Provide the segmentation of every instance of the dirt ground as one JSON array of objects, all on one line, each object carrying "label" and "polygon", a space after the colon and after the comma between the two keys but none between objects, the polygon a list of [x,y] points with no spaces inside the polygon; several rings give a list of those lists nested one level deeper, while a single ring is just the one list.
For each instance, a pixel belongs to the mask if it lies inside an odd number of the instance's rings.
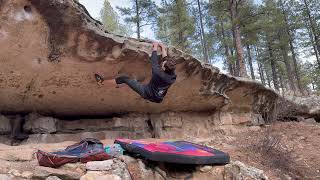
[{"label": "dirt ground", "polygon": [[[320,124],[310,124],[294,122],[277,122],[270,125],[266,125],[261,127],[242,127],[242,130],[235,133],[227,133],[224,131],[219,131],[206,139],[196,138],[192,142],[208,145],[229,153],[232,161],[238,160],[250,166],[263,170],[270,179],[290,179],[289,176],[293,179],[320,179]],[[23,171],[29,169],[28,166],[33,166],[37,164],[36,160],[33,154],[38,148],[50,152],[65,147],[75,142],[61,142],[48,144],[44,143],[32,144],[26,144],[18,146],[9,146],[4,144],[0,144],[0,173],[5,173],[12,168]],[[111,144],[114,140],[106,139],[101,141],[105,144]],[[232,127],[237,130],[241,127]]]},{"label": "dirt ground", "polygon": [[287,177],[292,177],[292,179],[320,179],[320,124],[309,124],[294,122],[278,122],[270,125],[263,126],[260,130],[250,130],[230,136],[225,136],[225,138],[208,142],[208,145],[217,147],[229,153],[231,157],[231,160],[238,160],[254,167],[264,170],[270,179],[290,179]]}]

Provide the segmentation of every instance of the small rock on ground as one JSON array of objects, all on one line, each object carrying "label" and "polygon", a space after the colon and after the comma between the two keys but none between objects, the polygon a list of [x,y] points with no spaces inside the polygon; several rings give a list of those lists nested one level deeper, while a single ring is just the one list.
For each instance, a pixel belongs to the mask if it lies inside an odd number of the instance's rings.
[{"label": "small rock on ground", "polygon": [[5,174],[0,174],[0,180],[14,180],[14,176]]},{"label": "small rock on ground", "polygon": [[80,179],[81,175],[82,174],[73,171],[58,169],[51,168],[47,167],[37,166],[34,171],[34,177],[37,178],[46,178],[50,176],[56,176],[62,179]]},{"label": "small rock on ground", "polygon": [[105,174],[105,172],[97,171],[88,171],[87,174],[81,177],[80,180],[121,180],[121,179],[118,175],[110,174]]},{"label": "small rock on ground", "polygon": [[231,163],[225,166],[225,179],[247,179],[264,180],[268,180],[268,177],[265,175],[263,170],[258,169],[254,167],[248,166],[239,161],[234,161],[236,162],[231,162]]},{"label": "small rock on ground", "polygon": [[121,179],[122,180],[131,180],[131,176],[127,168],[127,165],[123,162],[121,160],[115,159],[113,160],[114,162],[112,166],[112,174],[118,175]]},{"label": "small rock on ground", "polygon": [[97,161],[87,162],[86,167],[87,170],[94,171],[107,171],[112,169],[113,161],[114,160],[108,160],[104,161]]},{"label": "small rock on ground", "polygon": [[203,166],[198,169],[202,172],[208,172],[214,167],[210,166],[206,165],[208,166]]},{"label": "small rock on ground", "polygon": [[305,119],[304,122],[308,124],[316,124],[317,123],[315,119],[313,118],[307,118],[309,119]]},{"label": "small rock on ground", "polygon": [[50,176],[45,179],[47,180],[61,180],[59,177],[55,176]]},{"label": "small rock on ground", "polygon": [[29,171],[26,171],[22,173],[21,176],[21,177],[29,179],[33,177],[33,173]]}]

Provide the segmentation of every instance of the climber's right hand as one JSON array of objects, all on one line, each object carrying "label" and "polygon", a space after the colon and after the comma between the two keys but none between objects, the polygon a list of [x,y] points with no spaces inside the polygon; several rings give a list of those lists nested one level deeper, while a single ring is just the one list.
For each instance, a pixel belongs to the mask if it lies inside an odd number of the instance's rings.
[{"label": "climber's right hand", "polygon": [[157,51],[158,47],[159,47],[159,43],[157,42],[153,42],[153,51]]},{"label": "climber's right hand", "polygon": [[158,45],[161,47],[162,51],[162,55],[163,59],[165,57],[167,57],[167,48],[165,44],[161,43]]}]

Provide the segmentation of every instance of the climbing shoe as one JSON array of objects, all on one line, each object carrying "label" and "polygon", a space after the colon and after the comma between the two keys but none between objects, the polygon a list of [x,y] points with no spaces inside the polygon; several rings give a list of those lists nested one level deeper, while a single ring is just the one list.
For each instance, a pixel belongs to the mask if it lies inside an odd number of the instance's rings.
[{"label": "climbing shoe", "polygon": [[121,84],[125,83],[125,81],[129,79],[129,77],[125,75],[121,75],[123,76],[116,77],[115,80],[116,84]]},{"label": "climbing shoe", "polygon": [[101,75],[97,74],[95,74],[95,78],[98,83],[102,83],[104,80],[104,79]]}]

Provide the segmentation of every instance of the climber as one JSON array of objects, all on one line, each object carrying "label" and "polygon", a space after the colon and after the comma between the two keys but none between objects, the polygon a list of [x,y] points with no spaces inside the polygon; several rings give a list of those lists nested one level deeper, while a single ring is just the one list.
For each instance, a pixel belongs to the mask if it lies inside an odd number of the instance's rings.
[{"label": "climber", "polygon": [[[149,83],[145,85],[141,84],[136,79],[130,79],[127,75],[122,75],[115,78],[115,82],[117,85],[126,84],[143,98],[155,103],[161,103],[167,92],[170,86],[174,83],[176,79],[175,68],[175,62],[167,58],[167,49],[164,44],[160,44],[157,42],[153,42],[153,50],[151,58],[152,70],[152,77]],[[163,61],[160,67],[159,58],[157,54],[157,50],[160,45],[162,52],[162,57]],[[95,77],[98,82],[102,82],[104,79],[99,74],[95,74]]]}]

